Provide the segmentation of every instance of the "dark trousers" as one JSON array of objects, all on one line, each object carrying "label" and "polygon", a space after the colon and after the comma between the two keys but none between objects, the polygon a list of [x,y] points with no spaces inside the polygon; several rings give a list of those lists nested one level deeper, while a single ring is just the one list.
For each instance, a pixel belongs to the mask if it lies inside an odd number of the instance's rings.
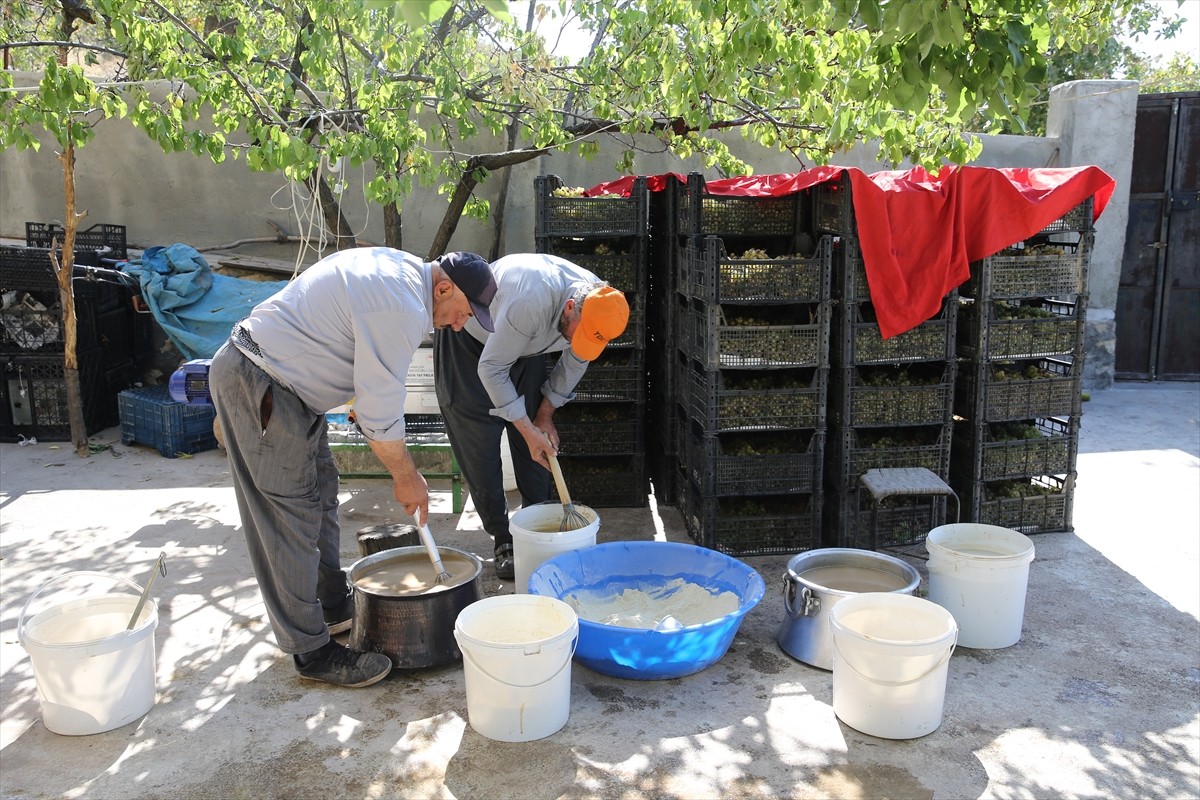
[{"label": "dark trousers", "polygon": [[[504,485],[500,440],[506,427],[517,486],[524,506],[551,500],[551,475],[547,469],[533,460],[523,437],[512,424],[490,413],[493,405],[478,375],[478,364],[483,345],[468,333],[447,328],[435,331],[433,345],[435,390],[452,448],[484,528],[498,546],[512,543]],[[541,402],[540,388],[546,379],[546,357],[540,354],[519,359],[513,366],[510,374],[517,391],[525,400],[527,414],[532,420]]]}]

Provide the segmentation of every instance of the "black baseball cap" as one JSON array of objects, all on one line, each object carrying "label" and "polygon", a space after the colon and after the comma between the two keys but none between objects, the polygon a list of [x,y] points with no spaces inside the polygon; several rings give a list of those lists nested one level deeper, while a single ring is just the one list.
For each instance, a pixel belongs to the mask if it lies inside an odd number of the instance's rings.
[{"label": "black baseball cap", "polygon": [[434,261],[464,294],[470,303],[475,318],[484,329],[494,333],[494,324],[490,314],[489,305],[497,291],[497,283],[488,261],[478,254],[465,251],[455,251],[442,256]]}]

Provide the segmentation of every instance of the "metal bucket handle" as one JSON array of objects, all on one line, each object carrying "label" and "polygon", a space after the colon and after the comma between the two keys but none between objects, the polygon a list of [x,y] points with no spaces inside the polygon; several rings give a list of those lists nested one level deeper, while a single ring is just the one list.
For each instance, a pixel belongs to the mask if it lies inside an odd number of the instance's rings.
[{"label": "metal bucket handle", "polygon": [[83,577],[98,577],[125,584],[140,596],[144,589],[133,581],[124,577],[107,573],[95,571],[77,571],[67,573],[49,581],[36,591],[24,604],[20,613],[17,627],[19,638],[23,639],[25,635],[26,617],[30,605],[44,592],[53,586],[70,578]]},{"label": "metal bucket handle", "polygon": [[842,660],[853,672],[869,682],[884,686],[895,687],[907,686],[923,680],[931,675],[948,662],[956,648],[958,635],[957,629],[955,632],[954,641],[944,657],[928,670],[916,678],[903,681],[883,681],[865,675],[854,667],[850,660],[846,658],[839,645],[837,637],[833,636],[834,649],[841,656]]},{"label": "metal bucket handle", "polygon": [[821,609],[821,598],[817,595],[806,585],[801,586],[799,595],[803,603],[798,612],[796,608],[796,582],[792,580],[790,574],[785,574],[783,591],[785,611],[790,617],[795,618],[801,616],[815,616]]},{"label": "metal bucket handle", "polygon": [[482,673],[494,682],[515,688],[530,689],[544,685],[558,677],[571,662],[576,650],[579,638],[578,633],[573,640],[570,653],[563,663],[552,675],[541,681],[529,685],[512,683],[500,679],[493,675],[485,669],[472,657],[468,649],[459,647],[464,659],[468,660]]}]

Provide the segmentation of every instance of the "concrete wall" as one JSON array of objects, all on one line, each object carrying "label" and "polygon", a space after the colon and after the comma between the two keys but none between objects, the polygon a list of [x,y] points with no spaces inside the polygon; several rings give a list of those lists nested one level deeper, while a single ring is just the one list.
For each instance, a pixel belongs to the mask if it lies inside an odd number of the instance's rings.
[{"label": "concrete wall", "polygon": [[[125,224],[131,246],[144,247],[182,242],[204,250],[239,240],[274,236],[272,223],[293,234],[315,234],[319,218],[307,193],[292,186],[278,174],[251,173],[241,159],[217,165],[187,153],[163,153],[155,143],[123,121],[104,121],[97,126],[95,139],[77,152],[76,181],[79,206],[89,212],[80,227],[101,223]],[[1127,220],[1137,83],[1124,81],[1087,81],[1055,86],[1050,100],[1048,137],[985,136],[982,156],[974,165],[996,167],[1099,166],[1118,180],[1117,190],[1098,226],[1090,279],[1089,342],[1084,383],[1099,389],[1111,384],[1115,349],[1114,309]],[[64,203],[63,182],[54,144],[45,137],[40,151],[0,151],[0,237],[23,239],[25,221],[61,221]],[[569,185],[587,186],[619,177],[612,169],[619,150],[606,140],[593,160],[558,152],[514,168],[502,232],[501,253],[534,249],[534,178],[540,174],[557,174]],[[426,254],[446,205],[434,187],[418,187],[403,204],[405,250]],[[382,210],[362,201],[365,168],[346,166],[345,214],[362,241],[383,242]],[[716,177],[699,159],[681,160],[664,152],[655,138],[639,138],[635,170],[641,174],[701,172]],[[733,132],[725,141],[760,174],[792,172],[802,168],[791,156],[748,144]],[[494,222],[462,219],[450,247],[490,252]],[[246,244],[231,252],[311,263],[321,255],[313,246]],[[839,155],[835,163],[872,172],[890,167],[879,164],[869,143]],[[473,152],[493,152],[503,147],[496,139],[483,138],[470,142]],[[477,191],[495,206],[499,181],[494,178]],[[35,85],[36,74],[17,73],[16,85]]]}]

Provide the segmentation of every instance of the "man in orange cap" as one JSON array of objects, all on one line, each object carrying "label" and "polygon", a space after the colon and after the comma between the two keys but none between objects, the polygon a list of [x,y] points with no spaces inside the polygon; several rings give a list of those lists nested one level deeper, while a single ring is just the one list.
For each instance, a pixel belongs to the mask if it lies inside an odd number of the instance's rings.
[{"label": "man in orange cap", "polygon": [[[552,498],[548,454],[556,454],[560,438],[553,422],[554,411],[570,400],[589,363],[598,357],[609,342],[621,336],[628,324],[629,306],[623,294],[572,262],[548,254],[514,254],[491,264],[498,288],[489,306],[494,326],[494,333],[469,320],[460,331],[441,329],[434,332],[434,384],[450,443],[485,529],[494,539],[495,570],[501,580],[512,580],[515,569],[500,450],[501,434],[507,429],[516,482],[525,506]],[[547,378],[547,354],[562,352],[554,369]]]}]

